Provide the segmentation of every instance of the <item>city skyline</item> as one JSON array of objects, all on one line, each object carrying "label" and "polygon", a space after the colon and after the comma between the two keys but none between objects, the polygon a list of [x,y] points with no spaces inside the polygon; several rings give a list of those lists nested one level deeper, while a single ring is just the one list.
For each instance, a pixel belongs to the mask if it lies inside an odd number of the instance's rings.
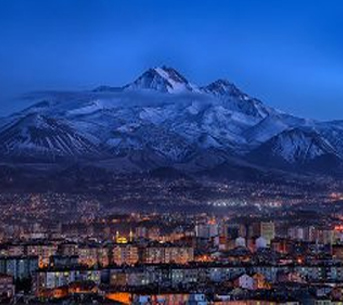
[{"label": "city skyline", "polygon": [[5,0],[0,3],[0,304],[29,304],[204,305],[343,305],[343,39],[343,1],[204,0],[198,1],[124,0]]}]

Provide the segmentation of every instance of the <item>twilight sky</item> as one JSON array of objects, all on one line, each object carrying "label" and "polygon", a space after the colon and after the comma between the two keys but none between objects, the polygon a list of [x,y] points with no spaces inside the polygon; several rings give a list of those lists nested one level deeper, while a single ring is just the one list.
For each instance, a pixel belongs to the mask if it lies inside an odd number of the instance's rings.
[{"label": "twilight sky", "polygon": [[218,78],[226,78],[235,83],[244,91],[263,100],[267,104],[298,115],[320,119],[343,119],[343,1],[337,0],[289,0],[285,1],[259,0],[171,0],[43,0],[0,0],[0,116],[24,106],[11,98],[27,91],[53,89],[90,89],[100,84],[121,85],[131,81],[148,67],[166,64],[175,68],[185,75],[192,82],[202,85]]}]

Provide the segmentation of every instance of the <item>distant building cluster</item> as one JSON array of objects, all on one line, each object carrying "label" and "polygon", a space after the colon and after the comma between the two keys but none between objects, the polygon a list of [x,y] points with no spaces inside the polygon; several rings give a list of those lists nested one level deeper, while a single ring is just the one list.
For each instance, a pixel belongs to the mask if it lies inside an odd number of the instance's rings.
[{"label": "distant building cluster", "polygon": [[9,302],[20,299],[27,303],[43,300],[65,301],[76,302],[81,297],[92,302],[120,302],[124,304],[238,304],[307,304],[324,305],[343,301],[343,228],[340,216],[313,219],[307,215],[302,219],[294,221],[288,212],[274,217],[261,214],[232,216],[204,213],[153,213],[114,214],[106,217],[59,222],[53,225],[35,221],[20,228],[18,236],[2,234],[0,248],[0,298]]}]

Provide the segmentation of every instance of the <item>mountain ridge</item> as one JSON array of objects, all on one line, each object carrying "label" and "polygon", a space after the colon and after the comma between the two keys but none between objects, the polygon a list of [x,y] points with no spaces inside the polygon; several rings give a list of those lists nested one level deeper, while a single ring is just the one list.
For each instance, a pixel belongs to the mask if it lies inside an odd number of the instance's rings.
[{"label": "mountain ridge", "polygon": [[[71,92],[45,92],[30,96],[32,105],[5,118],[0,125],[1,157],[9,163],[20,162],[25,163],[92,162],[97,163],[112,160],[111,170],[125,172],[127,167],[134,171],[143,172],[168,167],[181,169],[187,172],[210,171],[224,163],[231,162],[234,158],[267,169],[320,174],[329,174],[332,168],[335,175],[340,174],[343,162],[343,141],[339,140],[343,133],[343,125],[341,121],[323,122],[296,117],[280,111],[266,105],[261,101],[245,93],[228,80],[219,79],[205,86],[194,85],[173,68],[163,66],[149,69],[132,82],[121,87],[101,86],[89,91]],[[117,160],[125,160],[123,167]]]}]

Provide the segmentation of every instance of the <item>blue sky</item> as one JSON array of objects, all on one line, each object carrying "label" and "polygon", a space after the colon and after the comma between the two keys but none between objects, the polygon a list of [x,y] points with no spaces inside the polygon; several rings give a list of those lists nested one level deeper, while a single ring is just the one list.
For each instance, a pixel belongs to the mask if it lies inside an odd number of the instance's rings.
[{"label": "blue sky", "polygon": [[290,0],[286,1],[220,0],[175,0],[171,1],[157,0],[112,0],[60,0],[38,1],[0,0],[0,114],[5,114],[23,105],[13,103],[12,97],[28,91],[52,89],[89,89],[100,84],[119,85],[129,82],[149,67],[166,64],[175,68],[185,75],[190,81],[202,85],[218,78],[227,78],[248,93],[261,99],[267,104],[298,115],[325,120],[343,118],[343,1]]}]

